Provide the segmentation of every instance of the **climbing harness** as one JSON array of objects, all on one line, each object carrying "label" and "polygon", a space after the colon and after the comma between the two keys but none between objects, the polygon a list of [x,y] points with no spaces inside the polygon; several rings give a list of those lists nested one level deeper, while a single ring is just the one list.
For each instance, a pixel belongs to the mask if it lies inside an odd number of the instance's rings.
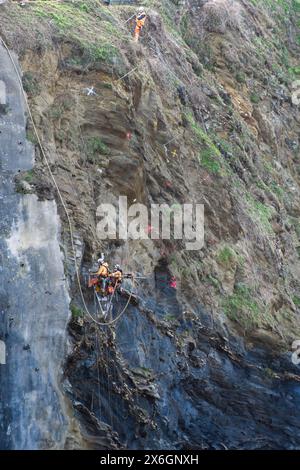
[{"label": "climbing harness", "polygon": [[55,178],[53,173],[38,131],[34,121],[33,117],[26,94],[24,90],[21,75],[8,46],[0,35],[0,40],[7,52],[17,76],[22,94],[24,98],[30,120],[31,120],[35,136],[42,155],[46,164],[50,176],[57,191],[61,203],[67,218],[68,225],[70,230],[70,238],[72,251],[74,259],[75,272],[81,299],[86,313],[93,322],[100,326],[107,326],[112,325],[118,321],[126,310],[131,300],[132,294],[132,290],[125,306],[122,311],[118,314],[116,318],[108,322],[101,322],[96,320],[90,312],[86,303],[81,285],[79,268],[77,264],[76,255],[76,251],[74,239],[74,234],[71,219],[65,202]]}]

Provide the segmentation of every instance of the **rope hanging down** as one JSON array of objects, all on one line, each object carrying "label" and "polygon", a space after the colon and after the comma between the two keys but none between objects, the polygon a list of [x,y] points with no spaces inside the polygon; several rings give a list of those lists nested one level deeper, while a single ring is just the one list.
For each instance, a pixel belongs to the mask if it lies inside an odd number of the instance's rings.
[{"label": "rope hanging down", "polygon": [[126,310],[131,300],[134,286],[134,278],[133,281],[133,286],[130,295],[126,304],[124,308],[121,312],[117,317],[109,322],[100,322],[94,319],[87,306],[83,293],[80,280],[80,274],[76,258],[76,251],[75,247],[73,230],[71,220],[69,215],[68,210],[58,185],[51,169],[47,156],[40,138],[39,133],[35,124],[33,117],[26,94],[24,90],[21,76],[18,68],[11,53],[9,48],[1,36],[0,35],[0,40],[8,54],[13,66],[16,73],[25,102],[31,122],[32,122],[34,132],[41,152],[44,159],[51,178],[56,189],[61,203],[67,218],[68,224],[70,231],[71,246],[73,254],[76,277],[79,289],[80,294],[84,308],[87,314],[91,319],[95,323],[100,326],[108,326],[116,323]]}]

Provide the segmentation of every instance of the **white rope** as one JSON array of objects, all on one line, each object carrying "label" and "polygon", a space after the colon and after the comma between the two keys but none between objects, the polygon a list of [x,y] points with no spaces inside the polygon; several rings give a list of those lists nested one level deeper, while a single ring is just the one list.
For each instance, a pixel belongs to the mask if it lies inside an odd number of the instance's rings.
[{"label": "white rope", "polygon": [[136,16],[136,13],[134,13],[131,17],[127,19],[124,23],[125,25],[127,23]]},{"label": "white rope", "polygon": [[121,77],[116,80],[116,82],[120,81],[126,77],[137,69],[138,69],[138,66],[132,69],[127,73]]},{"label": "white rope", "polygon": [[83,293],[80,280],[80,274],[76,258],[76,252],[74,240],[74,235],[71,220],[69,215],[68,210],[58,185],[52,171],[46,154],[33,118],[27,97],[23,87],[22,79],[18,68],[7,45],[1,36],[0,37],[1,41],[8,54],[16,73],[20,86],[33,127],[37,140],[40,149],[50,175],[57,192],[62,205],[67,217],[70,233],[71,245],[74,258],[74,262],[76,277],[79,289],[80,294],[86,313],[90,317],[92,321],[100,326],[108,326],[113,324],[117,322],[127,308],[130,302],[132,296],[134,284],[134,279],[133,281],[132,292],[131,290],[129,298],[124,308],[118,316],[114,319],[109,322],[103,323],[98,321],[94,319],[87,306]]}]

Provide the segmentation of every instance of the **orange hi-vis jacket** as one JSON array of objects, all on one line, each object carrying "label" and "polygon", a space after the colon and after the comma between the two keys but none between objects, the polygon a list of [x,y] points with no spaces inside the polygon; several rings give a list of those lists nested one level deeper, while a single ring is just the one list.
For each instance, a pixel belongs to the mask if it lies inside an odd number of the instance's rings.
[{"label": "orange hi-vis jacket", "polygon": [[137,28],[141,29],[144,26],[146,18],[146,14],[141,14],[143,15],[138,15],[136,18],[136,24]]}]

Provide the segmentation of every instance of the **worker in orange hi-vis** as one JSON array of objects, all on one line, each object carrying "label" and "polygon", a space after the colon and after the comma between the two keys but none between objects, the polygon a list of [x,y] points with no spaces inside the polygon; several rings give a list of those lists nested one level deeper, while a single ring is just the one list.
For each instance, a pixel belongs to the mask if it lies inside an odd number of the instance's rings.
[{"label": "worker in orange hi-vis", "polygon": [[146,14],[144,10],[142,9],[140,9],[136,15],[136,25],[134,33],[134,38],[135,42],[138,42],[141,31],[145,23],[146,18]]}]

